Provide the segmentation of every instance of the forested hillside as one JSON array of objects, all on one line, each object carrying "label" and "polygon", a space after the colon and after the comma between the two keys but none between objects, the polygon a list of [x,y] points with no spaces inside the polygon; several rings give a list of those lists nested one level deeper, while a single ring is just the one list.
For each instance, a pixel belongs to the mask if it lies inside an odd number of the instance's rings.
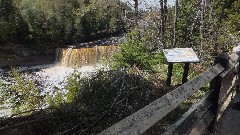
[{"label": "forested hillside", "polygon": [[33,42],[41,44],[49,44],[53,43],[58,44],[72,44],[96,39],[101,38],[122,32],[124,29],[124,23],[122,19],[125,9],[129,11],[129,7],[126,4],[116,0],[110,2],[103,0],[94,1],[84,0],[16,0],[1,0],[0,5],[0,26],[1,30],[0,35],[0,43],[13,42]]}]

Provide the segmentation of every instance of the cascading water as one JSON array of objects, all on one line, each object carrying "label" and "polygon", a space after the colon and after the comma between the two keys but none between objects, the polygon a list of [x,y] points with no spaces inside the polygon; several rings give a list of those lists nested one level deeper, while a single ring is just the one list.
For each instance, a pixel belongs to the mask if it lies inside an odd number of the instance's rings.
[{"label": "cascading water", "polygon": [[63,56],[64,56],[62,60],[61,65],[69,65],[70,60],[71,60],[73,48],[67,48],[66,53],[64,50]]},{"label": "cascading water", "polygon": [[118,47],[116,46],[94,46],[96,47],[88,48],[65,48],[57,49],[56,60],[56,61],[60,63],[61,66],[73,67],[86,66],[95,66],[100,63],[101,60],[110,58],[112,55],[118,51]]}]

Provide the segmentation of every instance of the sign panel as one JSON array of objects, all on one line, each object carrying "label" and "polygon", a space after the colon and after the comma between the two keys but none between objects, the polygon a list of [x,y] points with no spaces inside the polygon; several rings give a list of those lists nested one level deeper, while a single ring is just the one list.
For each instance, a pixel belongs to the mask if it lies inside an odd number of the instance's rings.
[{"label": "sign panel", "polygon": [[167,61],[167,62],[172,63],[196,63],[200,62],[200,61],[196,54],[193,50],[192,48],[174,48],[170,49],[163,49],[163,52]]}]

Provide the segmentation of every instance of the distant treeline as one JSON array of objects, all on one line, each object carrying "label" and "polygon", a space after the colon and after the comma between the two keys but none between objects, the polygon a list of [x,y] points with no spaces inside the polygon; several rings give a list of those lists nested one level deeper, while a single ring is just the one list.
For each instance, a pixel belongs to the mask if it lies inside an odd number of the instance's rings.
[{"label": "distant treeline", "polygon": [[108,36],[124,31],[124,23],[123,19],[125,10],[130,10],[130,8],[124,3],[117,0],[99,0],[95,1],[87,0],[0,0],[0,43],[15,42],[23,42],[45,44],[53,44],[51,43],[60,44],[69,44],[87,41],[92,40],[99,38]]}]

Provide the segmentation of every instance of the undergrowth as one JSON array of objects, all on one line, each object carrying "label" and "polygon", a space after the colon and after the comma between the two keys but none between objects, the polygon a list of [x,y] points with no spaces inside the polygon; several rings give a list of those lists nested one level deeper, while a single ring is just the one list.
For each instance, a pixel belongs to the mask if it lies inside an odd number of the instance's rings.
[{"label": "undergrowth", "polygon": [[[91,77],[80,78],[80,73],[76,73],[69,79],[69,83],[66,87],[68,91],[65,98],[61,98],[57,97],[53,100],[55,104],[51,104],[50,109],[41,110],[34,112],[30,115],[19,117],[7,118],[0,122],[0,126],[3,127],[0,132],[6,134],[11,134],[15,133],[22,134],[34,134],[36,130],[41,134],[60,134],[64,133],[69,134],[75,133],[80,134],[94,134],[99,132],[135,112],[160,97],[166,93],[160,92],[160,88],[156,87],[153,82],[148,80],[137,71],[133,71],[133,70],[128,72],[120,71],[100,71]],[[20,126],[15,126],[22,122],[27,123]],[[139,74],[132,74],[137,72]]]}]

